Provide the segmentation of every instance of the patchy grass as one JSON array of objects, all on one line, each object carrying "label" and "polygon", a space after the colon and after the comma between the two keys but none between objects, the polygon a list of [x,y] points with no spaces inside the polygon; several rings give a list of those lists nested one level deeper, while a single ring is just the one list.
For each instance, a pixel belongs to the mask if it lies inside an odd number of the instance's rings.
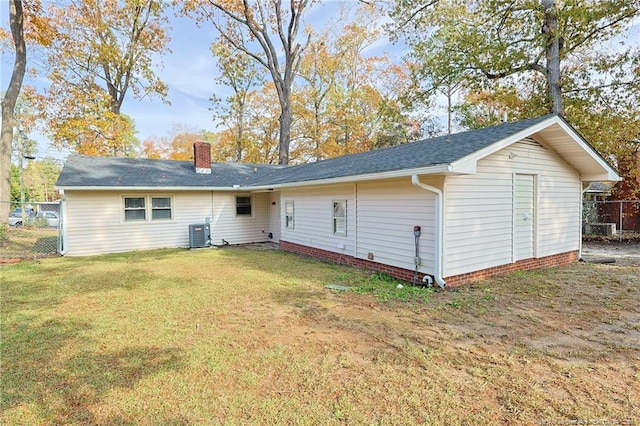
[{"label": "patchy grass", "polygon": [[[408,287],[396,289],[397,283],[380,275],[310,260],[282,252],[230,248],[218,250],[162,250],[81,258],[53,258],[1,267],[2,377],[0,399],[0,424],[477,424],[631,424],[640,417],[640,266],[577,264],[569,267],[513,274],[452,291],[436,292]],[[333,292],[323,287],[328,284],[348,285],[357,291]]]},{"label": "patchy grass", "polygon": [[58,230],[54,228],[22,227],[7,227],[5,237],[0,239],[0,258],[14,258],[31,259],[46,256],[55,255],[57,250],[57,240]]},{"label": "patchy grass", "polygon": [[429,300],[434,290],[421,286],[413,286],[405,282],[400,281],[386,274],[379,272],[363,272],[356,275],[351,271],[338,274],[336,278],[336,284],[346,287],[349,290],[364,295],[372,295],[377,302],[386,303],[396,301],[408,303],[422,303]]}]

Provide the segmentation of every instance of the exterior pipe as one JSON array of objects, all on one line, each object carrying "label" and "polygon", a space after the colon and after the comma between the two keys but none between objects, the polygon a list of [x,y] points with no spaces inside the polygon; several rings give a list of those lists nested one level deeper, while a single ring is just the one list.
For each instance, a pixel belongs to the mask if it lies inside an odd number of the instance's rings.
[{"label": "exterior pipe", "polygon": [[578,259],[579,261],[583,261],[582,255],[583,243],[582,245],[583,235],[583,227],[584,203],[584,195],[589,188],[590,182],[588,183],[583,183],[582,188],[580,192],[580,197],[579,204],[580,202],[579,215],[579,236]]},{"label": "exterior pipe", "polygon": [[429,192],[434,193],[436,197],[435,216],[435,224],[436,228],[434,270],[434,279],[440,288],[445,289],[446,283],[442,277],[443,245],[443,213],[444,207],[443,198],[443,194],[441,190],[432,186],[426,184],[420,181],[418,175],[413,174],[411,177],[412,184],[417,187]]},{"label": "exterior pipe", "polygon": [[66,198],[65,194],[64,189],[59,189],[60,197],[60,222],[58,231],[59,235],[59,252],[62,257],[67,253],[68,239],[66,221],[67,214],[66,207]]}]

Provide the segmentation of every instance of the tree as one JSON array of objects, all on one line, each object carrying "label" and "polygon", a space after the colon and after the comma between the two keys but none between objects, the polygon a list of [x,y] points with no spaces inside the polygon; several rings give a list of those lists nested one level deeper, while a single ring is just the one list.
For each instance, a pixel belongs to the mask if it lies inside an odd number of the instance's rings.
[{"label": "tree", "polygon": [[52,158],[47,158],[42,160],[34,160],[29,162],[24,173],[25,186],[29,196],[29,201],[42,201],[46,202],[53,201],[59,197],[54,189],[54,185],[59,176],[61,169],[57,161]]},{"label": "tree", "polygon": [[170,135],[145,140],[142,145],[140,155],[145,158],[156,159],[187,160],[193,160],[193,144],[198,141],[206,140],[205,132],[194,127],[182,124],[174,124]]},{"label": "tree", "polygon": [[547,112],[562,113],[624,176],[624,182],[618,185],[628,198],[638,193],[640,169],[637,159],[640,136],[640,118],[637,107],[640,95],[640,50],[637,43],[625,44],[625,30],[640,13],[640,0],[561,2],[546,0],[535,2],[491,1],[487,0],[471,3],[452,0],[435,0],[417,7],[406,0],[398,0],[393,15],[399,29],[396,35],[405,34],[411,47],[414,61],[424,66],[424,75],[429,75],[434,85],[446,80],[463,82],[469,91],[459,110],[464,124],[471,127],[482,126],[500,121],[503,112],[508,112],[510,119],[529,118]]},{"label": "tree", "polygon": [[[592,87],[578,87],[572,84],[576,79],[570,73],[596,73],[603,70],[602,57],[596,58],[592,55],[598,45],[620,34],[640,10],[640,0],[626,0],[570,2],[557,2],[553,0],[543,0],[539,2],[516,2],[508,0],[468,2],[456,0],[434,0],[416,7],[414,2],[398,0],[392,14],[398,27],[396,35],[405,35],[417,62],[424,64],[436,86],[439,81],[469,81],[476,90],[489,80],[502,80],[512,76],[525,77],[533,73],[542,77],[545,83],[548,111],[556,113],[563,113],[563,92],[594,89]],[[606,62],[612,64],[629,55],[630,48],[620,48],[618,53],[610,52]]]},{"label": "tree", "polygon": [[256,0],[252,2],[248,0],[192,0],[184,3],[184,13],[195,13],[199,18],[210,22],[223,40],[231,46],[243,52],[267,69],[275,86],[280,105],[279,126],[279,146],[278,163],[288,164],[291,135],[292,113],[291,104],[292,86],[304,52],[310,41],[308,35],[305,41],[299,41],[300,24],[304,13],[314,0],[289,0],[289,9],[283,9],[282,0]]},{"label": "tree", "polygon": [[19,95],[26,70],[27,59],[26,44],[24,34],[24,14],[21,0],[13,0],[9,3],[10,19],[10,26],[16,52],[12,74],[8,87],[2,100],[2,123],[0,147],[0,169],[2,170],[0,178],[0,223],[6,223],[9,214],[10,206],[9,202],[11,183],[11,148],[13,139],[14,117],[14,110]]},{"label": "tree", "polygon": [[409,141],[416,137],[414,123],[402,101],[409,87],[408,74],[404,65],[391,64],[387,53],[375,55],[369,53],[381,37],[380,12],[373,4],[347,5],[342,7],[336,21],[328,25],[322,33],[313,36],[300,67],[300,77],[295,83],[294,109],[295,125],[292,132],[297,156],[308,161],[338,156]]},{"label": "tree", "polygon": [[156,95],[165,98],[167,87],[154,73],[154,56],[166,52],[168,21],[163,14],[164,2],[155,0],[71,0],[67,5],[51,7],[51,19],[54,24],[55,36],[50,47],[48,62],[51,85],[48,91],[47,108],[49,125],[55,144],[72,148],[80,152],[86,152],[85,147],[90,147],[90,151],[98,155],[124,155],[133,151],[131,136],[134,132],[131,120],[121,116],[121,108],[126,97],[131,91],[136,99]]},{"label": "tree", "polygon": [[[279,118],[281,113],[279,103],[276,99],[276,90],[273,83],[267,81],[261,89],[253,92],[249,98],[247,113],[248,113],[248,124],[251,140],[248,147],[244,161],[252,163],[256,163],[275,164],[279,163],[279,135],[280,123]],[[297,158],[295,151],[293,151],[291,157],[294,163]]]},{"label": "tree", "polygon": [[243,52],[234,48],[223,40],[213,44],[212,49],[213,54],[218,58],[217,64],[222,74],[216,80],[221,84],[231,88],[232,92],[223,102],[221,98],[214,95],[212,99],[215,105],[215,115],[228,129],[227,136],[232,138],[235,142],[235,154],[233,159],[239,162],[243,160],[243,153],[247,148],[246,127],[246,121],[248,98],[251,89],[262,84],[263,79],[253,60]]},{"label": "tree", "polygon": [[163,154],[160,148],[157,144],[153,139],[150,138],[145,140],[142,144],[141,149],[141,157],[151,159],[161,159]]}]

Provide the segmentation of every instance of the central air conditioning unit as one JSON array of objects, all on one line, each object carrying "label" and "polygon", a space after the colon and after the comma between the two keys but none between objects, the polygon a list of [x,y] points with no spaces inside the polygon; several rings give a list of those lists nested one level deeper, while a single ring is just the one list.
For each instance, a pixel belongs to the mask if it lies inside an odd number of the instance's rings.
[{"label": "central air conditioning unit", "polygon": [[211,239],[210,232],[210,224],[207,223],[203,224],[193,224],[189,225],[189,248],[202,248],[209,247]]}]

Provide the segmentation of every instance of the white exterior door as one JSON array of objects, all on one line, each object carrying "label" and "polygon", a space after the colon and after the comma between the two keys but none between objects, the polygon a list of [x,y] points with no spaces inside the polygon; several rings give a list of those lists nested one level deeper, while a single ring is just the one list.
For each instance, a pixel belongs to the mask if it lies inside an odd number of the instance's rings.
[{"label": "white exterior door", "polygon": [[514,183],[514,254],[515,260],[520,260],[534,257],[535,227],[535,179],[534,175],[515,174]]}]

